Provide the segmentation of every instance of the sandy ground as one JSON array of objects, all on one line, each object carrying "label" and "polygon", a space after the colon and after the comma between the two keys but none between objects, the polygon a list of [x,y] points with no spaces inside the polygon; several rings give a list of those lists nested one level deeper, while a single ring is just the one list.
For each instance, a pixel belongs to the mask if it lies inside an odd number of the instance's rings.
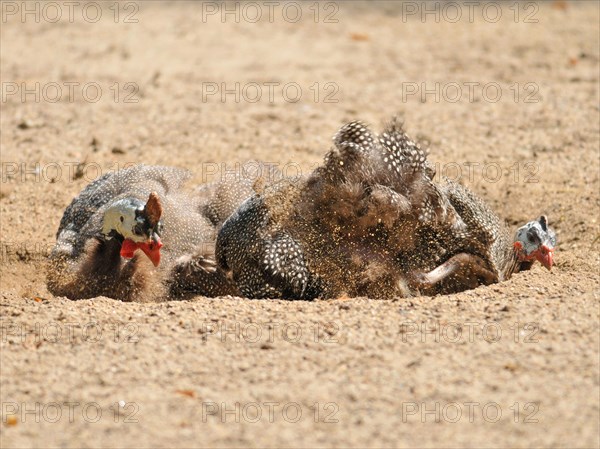
[{"label": "sandy ground", "polygon": [[[76,2],[70,23],[68,6],[58,2],[61,19],[52,24],[57,9],[42,8],[22,18],[22,2],[3,2],[1,32],[2,113],[1,118],[1,357],[1,447],[599,447],[599,95],[599,3],[495,3],[486,9],[457,2],[462,18],[455,23],[456,11],[431,2],[428,9],[441,9],[439,20],[420,3],[305,3],[299,6],[302,16],[296,23],[297,5],[259,6],[262,18],[254,24],[258,9],[237,4],[240,22],[219,3],[128,2],[118,13],[111,1],[92,8]],[[396,112],[404,115],[409,132],[431,142],[431,157],[447,175],[459,175],[514,227],[546,212],[559,237],[555,268],[550,273],[539,266],[504,283],[450,296],[376,301],[365,298],[311,302],[253,301],[241,298],[197,299],[156,304],[133,304],[102,298],[75,302],[51,296],[45,288],[44,263],[64,208],[92,178],[130,163],[169,164],[193,169],[195,184],[240,171],[236,164],[253,158],[275,163],[288,172],[310,170],[329,148],[331,136],[344,121],[359,118],[378,126]]]}]

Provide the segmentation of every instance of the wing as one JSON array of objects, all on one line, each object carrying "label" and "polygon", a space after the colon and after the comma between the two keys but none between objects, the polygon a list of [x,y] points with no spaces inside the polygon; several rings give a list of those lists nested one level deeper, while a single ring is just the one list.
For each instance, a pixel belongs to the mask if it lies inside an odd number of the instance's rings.
[{"label": "wing", "polygon": [[263,277],[267,284],[275,288],[280,291],[283,297],[288,298],[303,298],[309,281],[309,273],[301,245],[297,242],[286,232],[280,231],[266,240],[264,244],[264,252],[261,269]]},{"label": "wing", "polygon": [[337,171],[344,174],[336,179],[351,180],[377,192],[384,188],[390,189],[396,197],[402,200],[397,203],[403,205],[398,212],[400,216],[415,215],[422,224],[434,223],[446,220],[448,211],[450,206],[447,199],[434,182],[435,172],[433,165],[427,159],[427,151],[418,143],[408,136],[400,119],[395,117],[385,127],[383,133],[376,137],[362,122],[352,122],[341,128],[334,138],[336,148],[326,162],[327,167],[333,165]]},{"label": "wing", "polygon": [[276,298],[299,299],[304,297],[310,276],[300,244],[281,228],[273,227],[272,219],[262,197],[254,196],[249,199],[230,217],[226,221],[218,234],[216,246],[216,261],[222,269],[231,271],[233,278],[241,293],[250,298]]},{"label": "wing", "polygon": [[453,208],[465,224],[469,231],[469,237],[482,243],[488,245],[495,241],[499,236],[501,227],[501,223],[500,219],[489,207],[484,201],[467,188],[461,185],[451,181],[447,181],[442,187],[443,193],[448,199]]},{"label": "wing", "polygon": [[369,172],[369,160],[376,150],[376,137],[368,128],[365,124],[359,121],[353,121],[343,126],[335,135],[333,139],[334,143],[334,148],[326,155],[324,164],[317,172],[319,176],[324,175],[332,181],[342,181],[346,180],[353,181],[357,179],[357,177],[364,176]]}]

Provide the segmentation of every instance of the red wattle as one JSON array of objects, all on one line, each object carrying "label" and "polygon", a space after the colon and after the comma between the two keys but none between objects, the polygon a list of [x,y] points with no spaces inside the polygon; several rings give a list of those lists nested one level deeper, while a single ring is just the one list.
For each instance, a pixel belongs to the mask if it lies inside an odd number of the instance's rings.
[{"label": "red wattle", "polygon": [[133,258],[134,254],[134,253],[139,247],[139,245],[135,242],[129,239],[125,239],[122,244],[120,252],[120,255],[125,258]]},{"label": "red wattle", "polygon": [[125,239],[122,244],[120,252],[120,255],[125,258],[133,258],[135,251],[141,249],[156,267],[160,264],[160,249],[163,245],[160,239],[158,237],[155,241],[149,242],[135,242],[129,239]]}]

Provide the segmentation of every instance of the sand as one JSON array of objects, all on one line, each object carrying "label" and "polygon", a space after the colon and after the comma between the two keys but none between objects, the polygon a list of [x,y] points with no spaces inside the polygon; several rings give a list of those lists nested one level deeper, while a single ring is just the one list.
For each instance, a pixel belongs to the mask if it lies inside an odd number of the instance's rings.
[{"label": "sand", "polygon": [[[115,13],[114,3],[75,4],[72,11],[61,2],[22,17],[22,2],[3,2],[2,41],[1,186],[1,444],[5,447],[599,447],[599,122],[599,7],[597,2],[506,3],[448,6],[444,4],[339,2],[268,5],[229,4],[231,15],[218,3],[130,2]],[[439,173],[460,177],[514,227],[545,213],[558,235],[557,263],[551,272],[538,266],[503,283],[453,295],[376,301],[364,298],[303,302],[225,298],[142,304],[99,298],[75,302],[50,295],[45,286],[45,260],[64,208],[85,185],[101,173],[135,163],[176,165],[193,170],[195,185],[218,177],[240,175],[240,165],[252,158],[274,163],[289,173],[310,171],[330,148],[332,135],[346,120],[361,119],[378,127],[397,112],[403,116],[410,134],[428,139]]]}]

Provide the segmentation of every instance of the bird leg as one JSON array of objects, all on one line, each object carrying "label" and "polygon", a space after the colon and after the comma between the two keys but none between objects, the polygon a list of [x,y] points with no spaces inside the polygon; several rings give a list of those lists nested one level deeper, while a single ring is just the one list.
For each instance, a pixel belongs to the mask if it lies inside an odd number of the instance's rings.
[{"label": "bird leg", "polygon": [[449,293],[461,291],[474,288],[482,284],[488,285],[498,281],[498,275],[487,268],[487,265],[481,257],[467,253],[461,253],[454,256],[434,269],[428,272],[417,272],[413,273],[409,282],[410,287],[424,294]]}]

